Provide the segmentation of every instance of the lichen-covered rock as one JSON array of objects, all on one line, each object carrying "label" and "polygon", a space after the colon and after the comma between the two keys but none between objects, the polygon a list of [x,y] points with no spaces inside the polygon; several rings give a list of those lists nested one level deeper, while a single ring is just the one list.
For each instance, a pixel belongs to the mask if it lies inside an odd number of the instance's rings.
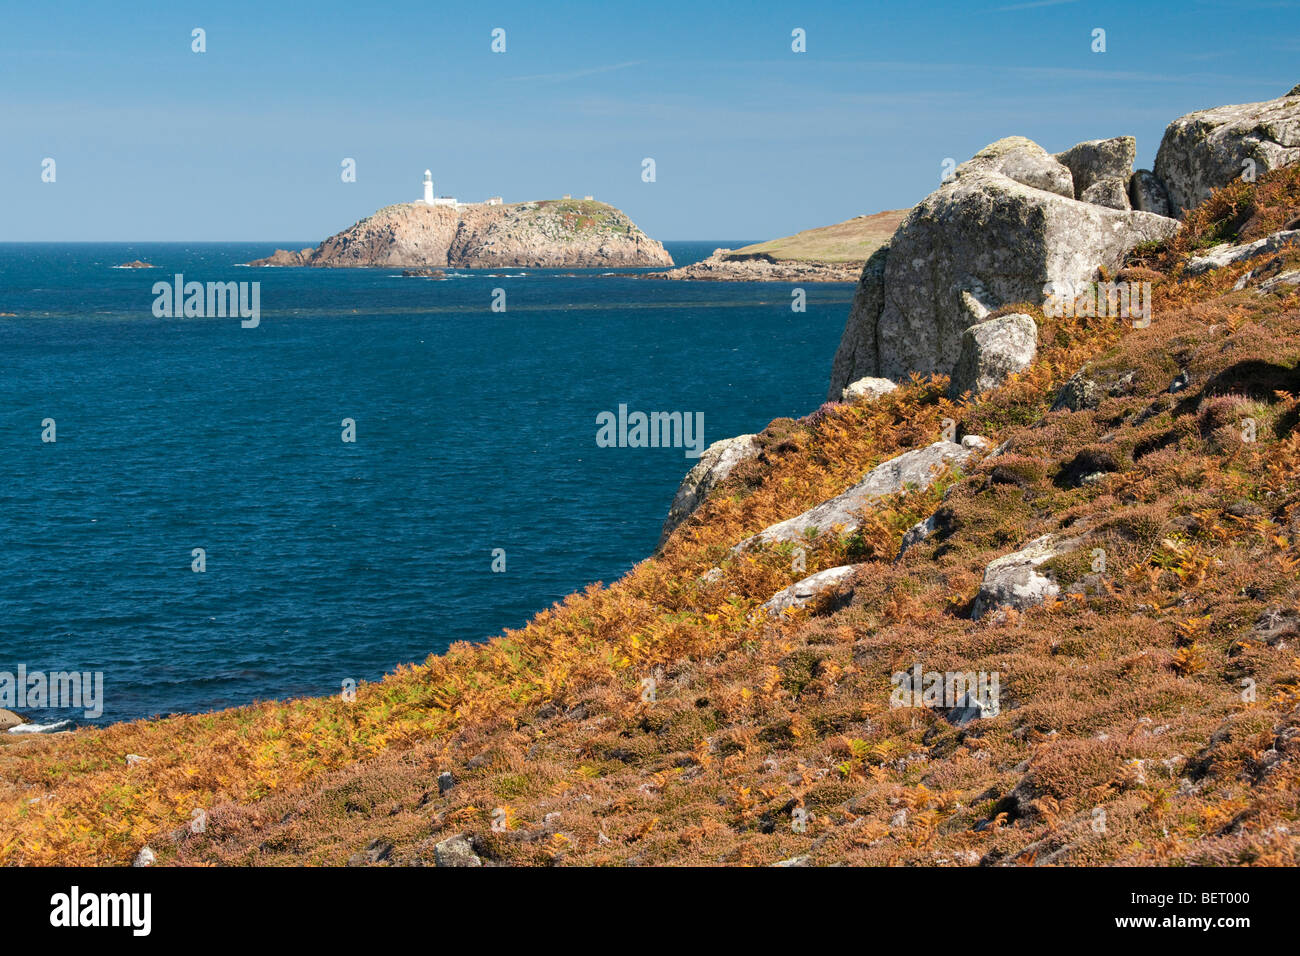
[{"label": "lichen-covered rock", "polygon": [[803,607],[831,592],[838,591],[846,598],[851,595],[843,593],[843,586],[859,570],[860,564],[835,567],[818,572],[778,592],[760,607],[772,615],[776,615],[789,608]]},{"label": "lichen-covered rock", "polygon": [[978,152],[958,169],[968,173],[978,171],[1000,174],[1024,185],[1050,192],[1069,198],[1076,198],[1076,187],[1070,169],[1036,143],[1024,137],[1010,136],[988,145]]},{"label": "lichen-covered rock", "polygon": [[658,547],[662,547],[674,530],[696,510],[715,486],[726,478],[738,464],[756,456],[761,449],[754,434],[747,434],[720,440],[708,446],[680,484],[672,502],[661,531]]},{"label": "lichen-covered rock", "polygon": [[477,867],[482,866],[482,861],[475,852],[469,838],[464,834],[458,834],[440,842],[434,847],[435,865],[439,867]]},{"label": "lichen-covered rock", "polygon": [[949,391],[951,396],[957,397],[969,391],[975,395],[998,386],[1011,374],[1022,371],[1034,361],[1037,349],[1037,324],[1031,316],[1021,313],[1014,313],[983,321],[967,328],[962,335],[961,350],[952,374]]},{"label": "lichen-covered rock", "polygon": [[1078,197],[1082,201],[1109,208],[1127,211],[1131,208],[1127,186],[1127,179],[1119,178],[1111,178],[1095,181]]},{"label": "lichen-covered rock", "polygon": [[1155,161],[1155,174],[1165,186],[1172,211],[1180,218],[1208,198],[1212,192],[1248,172],[1257,177],[1269,171],[1300,161],[1300,96],[1293,91],[1284,96],[1263,102],[1224,106],[1193,112],[1175,120],[1166,129]]},{"label": "lichen-covered rock", "polygon": [[1102,396],[1102,390],[1098,383],[1087,375],[1086,367],[1075,374],[1061,386],[1050,410],[1075,412],[1097,408]]},{"label": "lichen-covered rock", "polygon": [[1129,201],[1132,209],[1172,218],[1168,196],[1164,186],[1151,170],[1140,169],[1134,172],[1129,181]]},{"label": "lichen-covered rock", "polygon": [[848,402],[859,400],[869,401],[896,390],[898,386],[893,380],[875,377],[867,376],[853,382],[842,391],[841,397],[843,401]]},{"label": "lichen-covered rock", "polygon": [[1063,411],[1075,412],[1097,408],[1103,398],[1125,395],[1132,392],[1137,374],[1135,370],[1110,368],[1095,369],[1085,365],[1060,387],[1050,410],[1054,412]]},{"label": "lichen-covered rock", "polygon": [[1280,290],[1288,290],[1288,287],[1300,285],[1300,269],[1283,272],[1261,283],[1256,290],[1259,293],[1269,293]]},{"label": "lichen-covered rock", "polygon": [[827,534],[837,527],[844,533],[851,533],[859,526],[861,510],[869,503],[886,495],[897,493],[909,487],[920,490],[927,487],[948,468],[960,465],[973,454],[974,448],[947,441],[940,441],[929,446],[904,453],[873,468],[858,483],[839,495],[815,506],[795,517],[773,525],[737,545],[732,551],[740,551],[760,544],[802,540],[810,534]]},{"label": "lichen-covered rock", "polygon": [[1121,136],[1108,139],[1086,141],[1056,155],[1055,159],[1068,168],[1072,175],[1075,198],[1084,199],[1084,193],[1096,183],[1107,180],[1118,179],[1126,183],[1131,174],[1136,155],[1136,139],[1131,136]]},{"label": "lichen-covered rock", "polygon": [[1036,570],[1045,562],[1075,549],[1080,543],[1078,538],[1064,540],[1052,535],[1044,535],[1032,541],[1022,549],[994,560],[986,568],[980,590],[973,605],[972,619],[978,620],[992,611],[1008,608],[1019,610],[1038,605],[1057,595],[1060,589],[1056,582]]},{"label": "lichen-covered rock", "polygon": [[1233,245],[1225,243],[1211,247],[1204,255],[1192,258],[1188,263],[1185,270],[1188,275],[1198,275],[1212,269],[1221,268],[1259,256],[1276,252],[1285,247],[1300,244],[1300,230],[1288,230],[1275,233],[1254,242]]},{"label": "lichen-covered rock", "polygon": [[[1025,178],[1033,178],[1001,159],[1012,153],[1028,162],[1035,153],[1022,146],[1002,147],[958,167],[953,177],[914,208],[893,236],[887,251],[878,251],[864,270],[833,366],[830,395],[833,401],[850,382],[867,375],[902,380],[911,374],[951,374],[959,355],[963,331],[982,318],[967,306],[968,295],[978,288],[977,300],[987,308],[1022,301],[1043,302],[1046,288],[1077,288],[1094,279],[1099,266],[1117,272],[1126,254],[1137,244],[1173,235],[1178,223],[1150,213],[1117,210],[1079,201],[1061,192],[1029,186],[1001,171],[1008,168]],[[1069,170],[1038,149],[1039,158],[1069,174]]]}]

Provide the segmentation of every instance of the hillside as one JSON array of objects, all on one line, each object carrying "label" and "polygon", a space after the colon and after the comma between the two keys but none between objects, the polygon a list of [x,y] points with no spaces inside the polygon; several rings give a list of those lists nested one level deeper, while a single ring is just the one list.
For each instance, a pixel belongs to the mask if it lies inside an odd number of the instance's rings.
[{"label": "hillside", "polygon": [[660,243],[649,238],[620,210],[599,201],[565,199],[496,205],[477,204],[460,208],[410,203],[388,206],[322,242],[317,248],[298,251],[277,250],[271,256],[248,263],[252,266],[373,267],[401,268],[444,267],[479,268],[521,267],[542,268],[605,268],[672,265],[672,259]]},{"label": "hillside", "polygon": [[[1034,242],[1083,248],[1078,222],[1129,223],[1129,246],[1111,267],[1089,265],[1088,296],[1117,283],[1150,284],[1150,321],[1013,299],[972,317],[953,376],[963,376],[972,340],[981,373],[1006,341],[980,338],[990,328],[1032,325],[1033,356],[968,389],[945,374],[913,375],[795,420],[777,419],[728,460],[730,470],[687,479],[701,499],[653,555],[611,586],[593,585],[485,644],[463,644],[357,690],[355,700],[315,698],[24,740],[0,749],[0,863],[127,863],[147,844],[164,864],[459,864],[1297,865],[1300,822],[1300,166],[1279,164],[1252,182],[1228,181],[1182,219],[1090,209],[1078,174],[1025,139],[993,143],[930,199],[936,217],[908,220],[918,230],[955,216],[945,241],[989,242],[1032,271]],[[914,672],[997,676],[994,700],[898,700],[899,676]],[[866,269],[845,337],[880,328],[888,313],[872,303],[904,288],[911,273]],[[1015,243],[967,227],[1001,202],[1027,224]],[[964,276],[985,295],[1011,272]],[[887,339],[866,351],[875,363],[895,360]],[[1046,256],[1052,269],[1079,268],[1085,257]],[[916,240],[903,226],[891,241],[890,258]],[[1027,187],[1001,170],[1054,187]]]},{"label": "hillside", "polygon": [[649,274],[645,278],[687,279],[725,281],[813,281],[844,282],[855,281],[863,265],[872,254],[890,238],[909,210],[893,210],[857,217],[843,222],[807,230],[789,236],[753,244],[735,250],[719,249],[701,262],[667,272]]},{"label": "hillside", "polygon": [[731,261],[739,261],[752,256],[765,256],[777,261],[812,261],[830,263],[864,263],[872,253],[890,238],[909,210],[904,209],[884,211],[870,215],[858,216],[843,222],[807,230],[785,237],[749,245],[727,253],[724,258]]}]

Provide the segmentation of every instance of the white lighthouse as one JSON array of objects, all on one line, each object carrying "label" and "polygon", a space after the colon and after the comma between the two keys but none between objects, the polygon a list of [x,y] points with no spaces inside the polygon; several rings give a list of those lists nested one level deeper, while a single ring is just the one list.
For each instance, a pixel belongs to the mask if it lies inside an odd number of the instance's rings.
[{"label": "white lighthouse", "polygon": [[426,204],[431,205],[435,205],[435,198],[431,170],[426,169],[424,173],[422,201]]}]

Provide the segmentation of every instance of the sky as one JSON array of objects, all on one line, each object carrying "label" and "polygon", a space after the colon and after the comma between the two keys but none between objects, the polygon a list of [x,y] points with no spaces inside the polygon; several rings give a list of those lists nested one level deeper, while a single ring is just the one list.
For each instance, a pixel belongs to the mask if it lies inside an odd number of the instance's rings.
[{"label": "sky", "polygon": [[[385,205],[419,198],[423,169],[432,168],[437,193],[472,201],[500,194],[507,202],[591,194],[622,209],[652,237],[663,240],[764,239],[916,202],[938,185],[946,158],[962,162],[984,145],[1005,135],[1026,135],[1054,152],[1086,139],[1135,134],[1139,167],[1151,167],[1165,125],[1192,109],[1275,98],[1300,82],[1300,0],[1125,0],[801,2],[405,2],[37,4],[0,0],[0,241],[319,241]],[[195,28],[205,30],[206,52],[192,51]],[[356,182],[342,181],[345,159],[355,160]],[[495,29],[504,30],[505,52],[491,50]],[[793,51],[795,29],[804,31],[806,51]],[[654,182],[642,180],[646,158],[654,159]],[[1105,31],[1105,52],[1093,52],[1097,29]],[[52,158],[54,182],[42,179]]]}]

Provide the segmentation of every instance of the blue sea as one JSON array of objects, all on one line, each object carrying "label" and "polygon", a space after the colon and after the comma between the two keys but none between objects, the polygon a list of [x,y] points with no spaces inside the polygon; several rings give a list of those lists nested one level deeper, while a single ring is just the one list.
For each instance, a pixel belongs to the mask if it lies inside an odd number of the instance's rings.
[{"label": "blue sea", "polygon": [[[0,366],[0,672],[103,672],[103,715],[92,721],[70,709],[17,708],[37,724],[94,723],[221,708],[263,699],[336,693],[345,679],[371,680],[460,640],[486,640],[594,581],[612,582],[652,552],[677,483],[693,463],[680,448],[598,448],[596,416],[618,410],[702,412],[705,442],[760,429],[775,417],[806,415],[823,401],[831,360],[851,301],[852,285],[808,285],[806,313],[792,313],[789,284],[668,282],[573,270],[450,270],[446,281],[402,277],[399,270],[248,269],[238,264],[300,242],[223,244],[0,244],[0,314]],[[156,318],[152,287],[178,273],[190,281],[260,281],[260,325],[245,329],[238,318]],[[745,240],[666,244],[679,265]],[[150,271],[113,268],[137,258],[158,266]],[[505,289],[506,312],[492,312],[493,289]],[[355,421],[355,443],[341,440],[346,417]],[[494,549],[504,550],[505,572],[493,572]],[[205,570],[193,570],[197,548],[204,549]]]}]

